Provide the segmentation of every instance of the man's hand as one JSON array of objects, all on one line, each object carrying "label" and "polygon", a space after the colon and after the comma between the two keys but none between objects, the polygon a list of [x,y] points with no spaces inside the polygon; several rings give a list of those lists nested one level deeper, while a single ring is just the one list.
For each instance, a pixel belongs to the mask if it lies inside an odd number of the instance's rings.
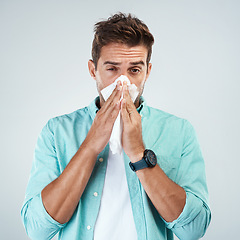
[{"label": "man's hand", "polygon": [[142,132],[141,117],[136,108],[130,96],[128,91],[126,82],[124,82],[123,85],[123,98],[121,102],[121,113],[123,122],[122,143],[123,148],[125,152],[133,163],[134,162],[141,160],[142,157],[145,149],[142,137]]},{"label": "man's hand", "polygon": [[122,93],[122,88],[121,83],[119,80],[116,87],[110,96],[97,113],[92,125],[84,142],[85,146],[86,145],[97,155],[102,151],[107,144],[110,138],[113,126],[116,119],[120,110],[120,100]]},{"label": "man's hand", "polygon": [[72,158],[60,176],[47,185],[42,191],[42,200],[45,208],[52,218],[53,218],[60,223],[65,223],[69,221],[73,214],[88,182],[96,162],[97,155],[101,152],[108,142],[111,135],[113,125],[120,110],[120,98],[122,94],[119,83],[107,101],[103,104],[102,108],[98,111],[86,138],[76,153]]}]

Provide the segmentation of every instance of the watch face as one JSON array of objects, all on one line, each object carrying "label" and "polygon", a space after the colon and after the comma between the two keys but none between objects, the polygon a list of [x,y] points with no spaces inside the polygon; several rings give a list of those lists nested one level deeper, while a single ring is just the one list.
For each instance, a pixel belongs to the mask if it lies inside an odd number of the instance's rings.
[{"label": "watch face", "polygon": [[155,166],[157,162],[157,159],[155,153],[151,150],[147,150],[146,153],[146,159],[150,166],[151,167]]}]

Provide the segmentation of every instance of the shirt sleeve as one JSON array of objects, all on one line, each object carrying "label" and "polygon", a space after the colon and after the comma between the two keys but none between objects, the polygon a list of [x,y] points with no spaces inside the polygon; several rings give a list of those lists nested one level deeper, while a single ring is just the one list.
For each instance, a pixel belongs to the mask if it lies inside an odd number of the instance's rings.
[{"label": "shirt sleeve", "polygon": [[53,128],[54,126],[54,119],[50,119],[44,127],[41,132],[37,140],[34,154],[34,158],[29,180],[25,196],[25,200],[23,206],[21,210],[21,217],[25,228],[27,233],[30,238],[35,240],[42,239],[50,239],[67,223],[61,224],[56,221],[49,215],[45,209],[42,201],[41,194],[42,189],[55,179],[60,175],[60,170],[56,153],[55,149]]},{"label": "shirt sleeve", "polygon": [[178,218],[172,222],[168,222],[164,221],[166,224],[167,228],[171,229],[179,239],[184,240],[195,240],[200,238],[204,235],[209,224],[211,219],[211,214],[208,201],[208,191],[206,181],[205,166],[203,158],[195,130],[189,122],[185,120],[185,130],[183,146],[182,150],[181,161],[177,176],[175,182],[185,190],[186,194],[186,202],[184,208],[182,212]]}]

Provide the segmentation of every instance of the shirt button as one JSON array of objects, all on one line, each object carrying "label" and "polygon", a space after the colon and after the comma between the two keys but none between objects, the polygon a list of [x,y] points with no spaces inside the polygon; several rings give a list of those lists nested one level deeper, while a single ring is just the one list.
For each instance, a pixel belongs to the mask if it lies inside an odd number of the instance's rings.
[{"label": "shirt button", "polygon": [[95,191],[93,195],[96,197],[98,196],[98,193],[96,192]]},{"label": "shirt button", "polygon": [[91,226],[89,224],[87,227],[87,230],[90,230],[91,228]]},{"label": "shirt button", "polygon": [[99,158],[99,162],[103,162],[103,158]]}]

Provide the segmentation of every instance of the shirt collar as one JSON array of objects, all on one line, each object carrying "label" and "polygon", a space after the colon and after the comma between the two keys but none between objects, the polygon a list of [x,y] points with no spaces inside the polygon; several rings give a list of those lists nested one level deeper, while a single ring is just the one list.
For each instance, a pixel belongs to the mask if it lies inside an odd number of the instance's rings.
[{"label": "shirt collar", "polygon": [[[100,102],[100,100],[99,96],[97,97],[92,101],[88,107],[88,110],[93,120],[95,118],[96,114],[99,109],[98,107]],[[147,107],[146,102],[143,96],[141,96],[139,102],[140,104],[138,108],[137,109],[138,113],[141,114],[142,117],[146,117],[148,115],[148,111]]]}]

